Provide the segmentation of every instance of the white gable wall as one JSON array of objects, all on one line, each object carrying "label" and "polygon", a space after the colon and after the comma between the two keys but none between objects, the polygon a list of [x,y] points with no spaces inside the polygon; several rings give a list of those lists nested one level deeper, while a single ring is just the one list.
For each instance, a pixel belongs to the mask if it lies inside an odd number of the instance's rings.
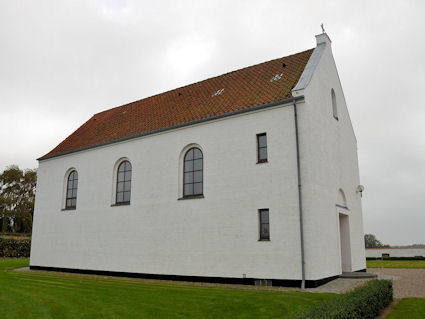
[{"label": "white gable wall", "polygon": [[[308,86],[304,90],[294,92],[294,96],[305,95],[305,103],[298,105],[300,133],[300,152],[302,173],[305,244],[306,274],[307,279],[317,279],[331,276],[341,273],[341,255],[339,235],[339,213],[345,214],[349,216],[352,271],[366,269],[365,260],[361,203],[360,194],[355,191],[360,183],[357,156],[357,145],[330,46],[327,44]],[[333,116],[331,93],[332,87],[336,95],[339,121],[335,120]],[[342,204],[339,189],[343,189],[348,209],[338,207],[334,204]]]},{"label": "white gable wall", "polygon": [[[39,165],[31,260],[31,265],[36,266],[177,275],[229,277],[245,277],[284,279],[301,279],[296,162],[293,108],[289,106],[255,112],[110,145],[42,161]],[[204,199],[179,200],[179,159],[182,149],[190,143],[200,144],[204,155]],[[112,207],[113,169],[116,161],[126,156],[133,166],[131,205]],[[61,211],[62,206],[64,175],[70,167],[75,167],[79,173],[77,207],[76,211]],[[259,232],[258,208],[270,208],[270,242],[258,242]],[[256,133],[267,132],[269,163],[256,164]]]}]

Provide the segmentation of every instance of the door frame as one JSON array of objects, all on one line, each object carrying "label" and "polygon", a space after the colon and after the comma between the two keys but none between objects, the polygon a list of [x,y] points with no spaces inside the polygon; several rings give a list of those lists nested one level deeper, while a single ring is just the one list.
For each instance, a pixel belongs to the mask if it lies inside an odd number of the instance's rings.
[{"label": "door frame", "polygon": [[349,215],[347,209],[342,209],[341,207],[337,207],[337,214],[338,236],[338,245],[339,251],[340,269],[341,273],[346,272],[352,272],[352,261],[350,233],[350,220]]}]

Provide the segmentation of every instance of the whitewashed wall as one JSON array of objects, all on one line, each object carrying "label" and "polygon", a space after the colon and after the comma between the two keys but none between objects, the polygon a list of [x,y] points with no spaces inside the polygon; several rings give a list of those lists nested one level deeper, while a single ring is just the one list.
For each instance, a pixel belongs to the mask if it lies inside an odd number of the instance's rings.
[{"label": "whitewashed wall", "polygon": [[[354,134],[332,52],[330,43],[327,42],[326,47],[309,84],[307,88],[293,94],[305,96],[305,103],[299,107],[301,159],[303,192],[305,241],[306,245],[306,273],[307,278],[319,279],[341,273],[341,254],[339,234],[339,213],[347,215],[349,219],[352,271],[365,269],[364,240],[361,198],[356,189],[360,183],[357,154],[357,142]],[[339,121],[335,120],[333,116],[331,93],[332,87],[336,95]],[[347,209],[336,206],[336,204],[343,206],[339,193],[340,188],[344,191]],[[328,40],[326,35],[320,35],[319,42]]]},{"label": "whitewashed wall", "polygon": [[366,249],[366,257],[382,257],[382,254],[389,254],[389,257],[411,257],[420,256],[425,257],[425,248],[373,248],[371,249]]},{"label": "whitewashed wall", "polygon": [[[39,166],[31,262],[32,266],[43,266],[144,273],[204,276],[246,277],[286,279],[300,279],[300,255],[295,144],[293,113],[292,107],[279,107],[212,122],[42,161]],[[190,143],[200,144],[204,154],[204,199],[180,200],[179,158],[183,149]],[[133,167],[131,205],[112,207],[113,168],[117,160],[127,156]],[[79,175],[77,209],[73,211],[61,211],[62,205],[64,175],[70,167],[75,167]],[[258,242],[258,212],[259,208],[270,208],[271,242]],[[269,163],[256,164],[256,133],[267,132]]]}]

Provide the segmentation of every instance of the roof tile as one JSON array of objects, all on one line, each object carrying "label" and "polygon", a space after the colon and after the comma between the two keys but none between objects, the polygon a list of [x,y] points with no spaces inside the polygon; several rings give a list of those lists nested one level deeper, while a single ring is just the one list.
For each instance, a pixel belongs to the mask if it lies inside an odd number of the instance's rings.
[{"label": "roof tile", "polygon": [[[313,51],[311,49],[296,54],[255,65],[192,84],[101,112],[96,114],[47,154],[39,159],[43,159],[121,139],[189,122],[248,108],[291,97],[291,90],[297,83]],[[270,81],[274,76],[282,74],[281,80]],[[220,94],[214,96],[214,92],[224,89]]]}]

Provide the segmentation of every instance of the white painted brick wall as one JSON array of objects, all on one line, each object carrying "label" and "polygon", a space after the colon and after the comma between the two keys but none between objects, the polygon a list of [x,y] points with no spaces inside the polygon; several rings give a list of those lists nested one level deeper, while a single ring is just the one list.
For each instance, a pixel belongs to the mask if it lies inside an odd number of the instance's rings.
[{"label": "white painted brick wall", "polygon": [[[31,258],[31,266],[41,266],[144,273],[201,276],[269,278],[278,279],[301,279],[297,177],[293,107],[289,105],[227,118],[42,161],[39,166]],[[300,137],[305,229],[306,279],[312,280],[341,274],[338,214],[341,209],[336,207],[339,187],[344,190],[349,210],[351,246],[352,270],[365,269],[361,200],[356,188],[359,183],[356,143],[330,48],[327,47],[309,86],[303,92],[307,101],[299,104]],[[201,145],[204,155],[204,199],[181,200],[181,151],[192,142]],[[133,166],[131,205],[112,207],[114,183],[113,169],[116,161],[126,156]],[[62,211],[65,172],[75,166],[79,175],[77,209],[73,211]],[[270,208],[271,242],[258,242],[258,212],[259,208]],[[267,132],[269,163],[256,164],[256,133]],[[330,91],[334,87],[339,107],[339,122],[333,119]]]},{"label": "white painted brick wall", "polygon": [[[356,192],[356,187],[360,184],[357,155],[357,144],[349,116],[345,100],[330,46],[328,45],[324,52],[308,87],[299,93],[305,96],[305,103],[299,107],[301,159],[303,192],[305,215],[306,269],[307,278],[319,279],[341,273],[341,257],[339,233],[339,212],[349,215],[352,271],[366,269],[364,250],[363,224],[360,194]],[[336,93],[339,121],[335,120],[333,116],[331,94],[332,87]],[[348,210],[334,206],[339,202],[338,189],[344,190],[347,203]]]},{"label": "white painted brick wall", "polygon": [[[246,277],[293,279],[300,279],[300,260],[294,125],[291,107],[279,107],[195,126],[51,159],[40,162],[38,174],[39,181],[37,192],[31,260],[31,265],[144,273],[207,276]],[[183,148],[190,143],[197,143],[202,147],[204,155],[204,199],[180,200],[179,157]],[[121,157],[127,157],[133,165],[131,206],[111,207],[114,163]],[[77,209],[73,211],[61,211],[64,174],[71,167],[75,167],[79,174]],[[258,208],[270,208],[271,242],[258,242]],[[256,133],[267,132],[269,163],[256,164]]]}]

